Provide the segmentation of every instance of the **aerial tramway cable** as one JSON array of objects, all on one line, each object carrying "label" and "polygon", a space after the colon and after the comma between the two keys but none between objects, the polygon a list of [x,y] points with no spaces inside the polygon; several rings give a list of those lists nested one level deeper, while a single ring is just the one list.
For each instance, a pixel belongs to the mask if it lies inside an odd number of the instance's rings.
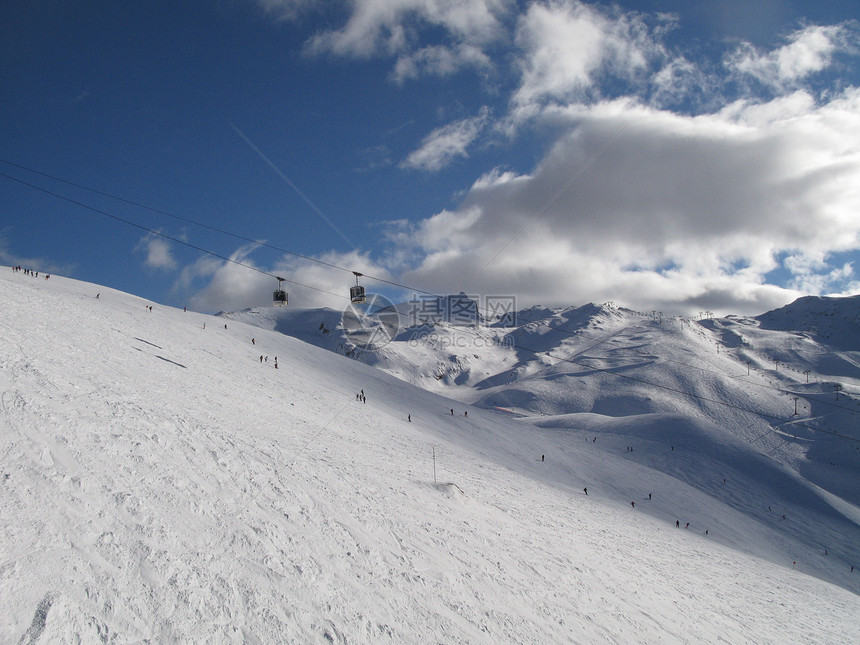
[{"label": "aerial tramway cable", "polygon": [[[68,197],[0,172],[0,176],[28,187],[81,207],[85,209],[147,232],[187,247],[237,265],[277,279],[276,275],[270,272],[234,259],[163,233]],[[340,298],[346,298],[346,296],[280,277],[280,280],[306,288]]]}]

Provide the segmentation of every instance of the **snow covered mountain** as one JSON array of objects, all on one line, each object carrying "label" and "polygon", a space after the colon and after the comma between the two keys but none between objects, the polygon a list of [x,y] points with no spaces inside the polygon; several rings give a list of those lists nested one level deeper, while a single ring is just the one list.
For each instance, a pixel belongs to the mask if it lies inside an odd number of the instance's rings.
[{"label": "snow covered mountain", "polygon": [[339,312],[261,309],[215,317],[171,309],[107,288],[54,276],[47,280],[10,272],[0,277],[0,642],[69,642],[547,643],[688,642],[831,643],[860,641],[860,572],[850,571],[860,558],[857,402],[860,379],[855,344],[826,345],[820,335],[781,331],[757,319],[654,320],[612,307],[522,311],[517,328],[426,323],[404,330],[377,352],[359,352],[341,332]]}]

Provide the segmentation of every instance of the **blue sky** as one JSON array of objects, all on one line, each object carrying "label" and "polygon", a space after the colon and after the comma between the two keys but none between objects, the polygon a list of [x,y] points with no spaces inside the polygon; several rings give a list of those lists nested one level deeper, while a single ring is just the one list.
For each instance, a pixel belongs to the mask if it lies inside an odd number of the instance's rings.
[{"label": "blue sky", "polygon": [[[432,292],[516,296],[519,305],[574,305],[611,300],[637,309],[684,313],[760,313],[807,294],[860,293],[860,40],[853,2],[633,2],[617,3],[403,0],[322,3],[303,0],[200,0],[193,2],[7,2],[0,14],[0,160],[0,261],[113,286],[167,304],[214,312],[268,303],[276,274],[288,278],[291,304],[342,308],[352,275],[335,266]],[[368,278],[367,289],[405,300],[409,294]]]}]

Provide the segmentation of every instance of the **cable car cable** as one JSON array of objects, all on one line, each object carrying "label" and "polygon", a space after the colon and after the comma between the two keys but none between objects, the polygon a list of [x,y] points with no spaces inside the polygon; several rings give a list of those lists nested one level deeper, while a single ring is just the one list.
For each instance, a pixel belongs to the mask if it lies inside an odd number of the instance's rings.
[{"label": "cable car cable", "polygon": [[[257,240],[223,229],[199,222],[190,218],[144,204],[74,182],[0,158],[0,162],[40,176],[106,197],[126,204],[181,221],[218,233],[226,235],[267,248],[348,273],[355,273],[354,270]],[[365,278],[381,283],[438,298],[445,297],[432,292],[402,284],[383,278],[367,274],[362,274]],[[4,174],[0,175],[80,205],[80,203],[75,201]]]},{"label": "cable car cable", "polygon": [[[163,233],[81,202],[0,172],[0,176],[83,208],[152,234],[223,260],[255,271],[268,276],[277,278],[278,276],[263,269],[239,261]],[[346,296],[284,278],[283,281],[340,298],[346,298]]]}]

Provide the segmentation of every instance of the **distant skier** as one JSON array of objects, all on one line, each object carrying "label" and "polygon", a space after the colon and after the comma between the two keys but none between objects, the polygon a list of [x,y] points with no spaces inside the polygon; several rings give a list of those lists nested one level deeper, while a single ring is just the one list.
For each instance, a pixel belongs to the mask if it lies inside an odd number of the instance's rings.
[{"label": "distant skier", "polygon": [[100,299],[100,293],[97,293],[96,298],[96,299]]},{"label": "distant skier", "polygon": [[468,411],[464,411],[464,416],[467,417],[468,415]]},{"label": "distant skier", "polygon": [[676,520],[676,528],[679,528],[680,525],[679,520]]},{"label": "distant skier", "polygon": [[255,338],[252,338],[252,345],[255,345]]},{"label": "distant skier", "polygon": [[653,494],[649,493],[648,498],[650,500],[652,499],[652,495]]},{"label": "distant skier", "polygon": [[586,496],[588,495],[587,487],[584,487],[583,491]]},{"label": "distant skier", "polygon": [[411,414],[408,414],[408,422],[411,422]]},{"label": "distant skier", "polygon": [[541,461],[542,462],[546,461],[545,460],[545,455],[542,454]]},{"label": "distant skier", "polygon": [[454,410],[452,409],[451,408],[450,412],[453,417],[454,414]]},{"label": "distant skier", "polygon": [[632,508],[635,508],[635,502],[633,501],[631,501],[631,504]]}]

